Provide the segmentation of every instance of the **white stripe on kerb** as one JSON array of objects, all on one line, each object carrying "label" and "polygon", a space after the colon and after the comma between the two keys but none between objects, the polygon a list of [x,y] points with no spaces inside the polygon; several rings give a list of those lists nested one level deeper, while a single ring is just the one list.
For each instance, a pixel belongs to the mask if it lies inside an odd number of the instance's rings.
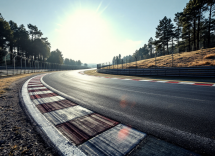
[{"label": "white stripe on kerb", "polygon": [[75,146],[68,142],[70,141],[64,137],[56,128],[56,127],[47,120],[36,107],[32,102],[29,96],[27,88],[27,83],[28,85],[29,80],[25,82],[22,88],[22,95],[26,110],[28,111],[30,115],[36,123],[35,126],[36,129],[40,129],[40,132],[46,134],[48,140],[58,149],[59,149],[60,153],[62,153],[62,155],[69,156],[86,156],[84,153]]},{"label": "white stripe on kerb", "polygon": [[124,80],[133,80],[131,79],[121,79]]},{"label": "white stripe on kerb", "polygon": [[32,90],[43,89],[48,89],[45,87],[35,87],[33,88],[28,88],[28,90]]},{"label": "white stripe on kerb", "polygon": [[120,124],[96,136],[79,146],[79,148],[83,151],[88,155],[125,155],[133,149],[146,135],[145,133],[141,132],[127,126]]},{"label": "white stripe on kerb", "polygon": [[190,84],[191,85],[195,83],[187,82],[180,82],[177,84]]},{"label": "white stripe on kerb", "polygon": [[29,92],[29,95],[34,95],[43,94],[54,93],[51,91],[41,91],[39,92]]},{"label": "white stripe on kerb", "polygon": [[63,100],[64,100],[66,99],[60,96],[53,96],[51,97],[41,98],[32,100],[32,102],[36,105],[40,104],[53,102]]},{"label": "white stripe on kerb", "polygon": [[66,122],[73,119],[93,113],[93,112],[87,109],[80,106],[73,106],[75,107],[71,107],[58,110],[46,113],[44,113],[44,116],[55,125]]},{"label": "white stripe on kerb", "polygon": [[167,81],[157,81],[155,82],[165,83],[169,81]]},{"label": "white stripe on kerb", "polygon": [[32,85],[27,85],[30,86],[36,86],[34,87],[39,86],[43,86],[43,84],[36,84]]},{"label": "white stripe on kerb", "polygon": [[138,80],[141,81],[153,81],[151,80]]},{"label": "white stripe on kerb", "polygon": [[28,83],[37,83],[41,81],[39,80],[37,81],[31,81]]},{"label": "white stripe on kerb", "polygon": [[211,86],[215,86],[215,84],[213,85]]}]

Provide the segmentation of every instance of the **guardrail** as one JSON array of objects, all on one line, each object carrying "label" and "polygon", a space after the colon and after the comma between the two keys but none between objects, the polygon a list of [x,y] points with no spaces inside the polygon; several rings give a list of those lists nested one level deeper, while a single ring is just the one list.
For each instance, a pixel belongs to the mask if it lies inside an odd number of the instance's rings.
[{"label": "guardrail", "polygon": [[97,72],[101,73],[110,74],[122,75],[139,76],[170,76],[189,77],[215,77],[215,66],[208,66],[206,67],[187,67],[163,68],[147,68],[129,69],[97,69]]}]

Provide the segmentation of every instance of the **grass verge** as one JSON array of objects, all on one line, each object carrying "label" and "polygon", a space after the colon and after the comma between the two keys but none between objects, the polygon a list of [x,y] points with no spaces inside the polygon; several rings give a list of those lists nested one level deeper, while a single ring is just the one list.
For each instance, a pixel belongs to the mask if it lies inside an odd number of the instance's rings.
[{"label": "grass verge", "polygon": [[42,73],[40,74],[45,73],[47,72],[40,72],[36,73],[25,74],[10,76],[4,77],[0,77],[0,95],[4,94],[5,93],[9,90],[9,86],[15,81],[22,78],[29,76],[36,75]]},{"label": "grass verge", "polygon": [[[215,66],[215,47],[213,48],[201,49],[199,50],[188,52],[179,53],[173,54],[173,67],[182,67],[201,66]],[[136,68],[136,64],[138,68],[150,68],[155,67],[155,58],[148,58],[150,59],[146,59],[135,62],[128,63],[124,63],[123,66],[124,70],[126,68]],[[168,55],[160,56],[156,58],[156,66],[159,67],[172,67],[172,55],[170,54]],[[120,63],[118,66],[117,65],[111,66],[110,67],[110,69],[117,69],[117,67],[121,70],[122,66]],[[109,68],[109,67],[106,67],[103,69],[108,68]]]}]

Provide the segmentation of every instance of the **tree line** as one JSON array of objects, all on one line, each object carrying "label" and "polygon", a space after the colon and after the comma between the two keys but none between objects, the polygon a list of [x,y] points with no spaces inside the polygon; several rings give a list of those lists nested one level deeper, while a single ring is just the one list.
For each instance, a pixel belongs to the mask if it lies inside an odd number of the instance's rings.
[{"label": "tree line", "polygon": [[198,50],[202,48],[210,48],[215,46],[215,0],[190,0],[184,8],[182,12],[175,13],[175,16],[173,21],[169,18],[165,16],[164,18],[160,20],[158,26],[156,27],[155,40],[151,36],[148,43],[134,52],[133,55],[129,55],[122,58],[119,56],[114,56],[112,62],[114,64],[118,63],[122,59],[128,62],[132,62],[136,60],[139,60],[151,58],[156,56],[166,55],[172,53],[178,53],[187,51],[188,52],[195,50]]},{"label": "tree line", "polygon": [[50,52],[51,46],[50,42],[49,42],[47,37],[43,37],[43,33],[42,32],[37,26],[32,24],[28,24],[26,28],[23,24],[19,25],[13,21],[12,20],[8,21],[6,21],[0,13],[0,62],[9,50],[10,54],[10,60],[12,64],[13,56],[17,55],[25,57],[29,59],[47,62],[60,64],[75,65],[81,65],[81,61],[76,61],[69,59],[69,63],[63,59],[63,55],[61,51],[58,49],[55,50]]}]

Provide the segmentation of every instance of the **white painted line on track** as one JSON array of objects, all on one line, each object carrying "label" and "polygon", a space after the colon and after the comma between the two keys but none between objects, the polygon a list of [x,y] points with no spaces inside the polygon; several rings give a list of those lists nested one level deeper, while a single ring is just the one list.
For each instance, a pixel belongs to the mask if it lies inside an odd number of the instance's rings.
[{"label": "white painted line on track", "polygon": [[215,85],[215,84],[213,85],[214,87]]},{"label": "white painted line on track", "polygon": [[153,81],[151,80],[138,80],[141,81]]},{"label": "white painted line on track", "polygon": [[44,116],[49,120],[55,125],[66,122],[73,119],[93,113],[93,112],[89,110],[78,105],[76,106],[71,107],[58,110],[50,112],[44,113]]},{"label": "white painted line on track", "polygon": [[45,87],[35,87],[33,88],[28,88],[28,90],[32,90],[43,89],[48,89]]},{"label": "white painted line on track", "polygon": [[26,110],[27,111],[29,116],[33,119],[34,122],[36,122],[35,127],[35,129],[40,129],[40,131],[39,131],[42,135],[43,136],[45,135],[47,142],[49,139],[49,144],[51,141],[51,143],[60,154],[60,155],[69,156],[86,156],[82,151],[75,146],[70,143],[68,139],[61,134],[55,127],[55,126],[50,123],[41,113],[32,102],[28,93],[27,85],[30,80],[29,80],[25,82],[22,88],[22,92],[21,94]]},{"label": "white painted line on track", "polygon": [[133,80],[131,79],[121,79],[124,80]]},{"label": "white painted line on track", "polygon": [[35,105],[47,103],[58,101],[64,100],[66,99],[60,96],[50,96],[52,97],[41,98],[32,100]]},{"label": "white painted line on track", "polygon": [[51,91],[41,91],[39,92],[29,92],[30,95],[36,95],[43,94],[54,93]]}]

